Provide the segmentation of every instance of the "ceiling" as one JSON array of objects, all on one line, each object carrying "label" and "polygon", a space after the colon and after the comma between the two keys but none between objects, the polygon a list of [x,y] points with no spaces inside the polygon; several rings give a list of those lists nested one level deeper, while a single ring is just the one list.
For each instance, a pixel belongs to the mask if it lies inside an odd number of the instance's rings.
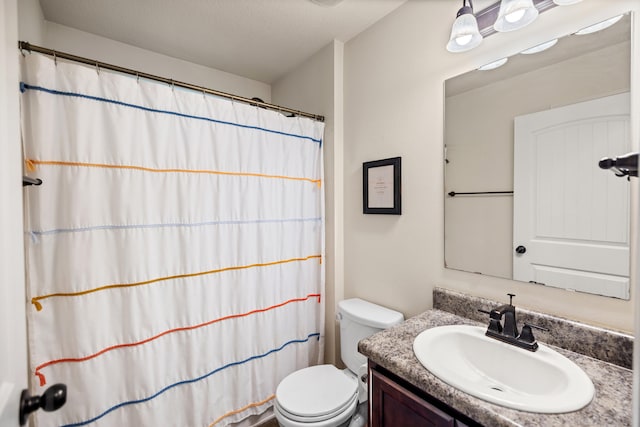
[{"label": "ceiling", "polygon": [[335,0],[201,0],[40,0],[45,20],[60,24],[148,50],[270,84],[335,39],[345,42],[400,6],[407,0],[343,0],[334,6],[317,4],[324,2],[331,5]]}]

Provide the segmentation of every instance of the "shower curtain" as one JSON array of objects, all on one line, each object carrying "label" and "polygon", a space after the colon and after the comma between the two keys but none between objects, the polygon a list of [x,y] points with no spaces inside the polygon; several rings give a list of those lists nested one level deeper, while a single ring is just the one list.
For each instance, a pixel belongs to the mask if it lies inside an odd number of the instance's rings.
[{"label": "shower curtain", "polygon": [[322,362],[324,331],[324,219],[322,139],[324,124],[158,83],[36,54],[27,54],[23,61],[21,99],[25,173],[43,180],[42,186],[25,188],[29,354],[33,395],[56,383],[67,384],[67,404],[56,412],[38,411],[31,416],[37,426],[208,426],[233,424],[270,408],[278,382],[293,370]]}]

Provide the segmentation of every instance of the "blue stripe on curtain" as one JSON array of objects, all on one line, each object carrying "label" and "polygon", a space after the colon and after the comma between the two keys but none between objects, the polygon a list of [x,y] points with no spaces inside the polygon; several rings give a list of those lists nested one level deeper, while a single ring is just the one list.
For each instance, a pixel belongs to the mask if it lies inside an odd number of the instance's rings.
[{"label": "blue stripe on curtain", "polygon": [[220,124],[235,126],[242,128],[257,130],[280,135],[296,138],[309,140],[321,145],[322,140],[308,136],[288,133],[266,128],[238,123],[214,119],[209,117],[190,115],[174,111],[162,110],[129,103],[86,94],[57,90],[29,84],[22,82],[20,84],[20,91],[24,93],[27,90],[35,90],[55,95],[81,98],[108,103],[138,109],[149,112],[172,115],[187,118],[207,121]]},{"label": "blue stripe on curtain", "polygon": [[127,225],[111,225],[91,226],[75,228],[66,228],[46,230],[35,230],[27,231],[28,235],[37,236],[66,233],[87,232],[101,230],[114,230],[155,228],[176,227],[199,227],[219,225],[257,224],[268,223],[310,222],[320,222],[323,218],[316,217],[314,218],[271,219],[255,220],[243,220],[211,221],[195,223],[171,223],[149,224]]},{"label": "blue stripe on curtain", "polygon": [[307,343],[311,338],[316,337],[319,341],[320,333],[311,333],[306,338],[302,339],[291,340],[283,344],[279,347],[268,351],[262,354],[253,356],[243,360],[227,364],[212,371],[200,377],[182,381],[167,386],[151,396],[141,399],[123,402],[108,409],[99,415],[90,419],[76,423],[64,425],[61,427],[77,427],[89,424],[98,420],[113,411],[125,406],[143,403],[151,400],[171,389],[178,386],[200,381],[207,378],[212,375],[231,367],[241,365],[257,359],[263,358],[271,354],[279,352],[289,345],[299,343]]}]

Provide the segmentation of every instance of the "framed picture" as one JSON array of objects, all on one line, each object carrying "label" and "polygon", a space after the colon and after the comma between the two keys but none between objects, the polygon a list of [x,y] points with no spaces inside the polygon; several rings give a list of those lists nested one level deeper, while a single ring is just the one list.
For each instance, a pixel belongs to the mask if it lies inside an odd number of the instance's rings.
[{"label": "framed picture", "polygon": [[380,160],[367,162],[363,163],[363,214],[388,214],[401,215],[401,157]]}]

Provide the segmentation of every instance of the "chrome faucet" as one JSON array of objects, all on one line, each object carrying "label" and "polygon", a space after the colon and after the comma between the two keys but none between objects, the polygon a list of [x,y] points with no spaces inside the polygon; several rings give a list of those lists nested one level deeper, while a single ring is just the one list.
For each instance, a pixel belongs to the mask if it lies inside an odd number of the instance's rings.
[{"label": "chrome faucet", "polygon": [[539,348],[531,328],[548,331],[548,329],[526,323],[524,325],[521,332],[518,332],[516,313],[515,307],[512,303],[514,294],[508,293],[510,299],[509,304],[502,305],[489,311],[483,310],[478,310],[489,315],[490,321],[485,335],[530,351],[535,351]]}]

